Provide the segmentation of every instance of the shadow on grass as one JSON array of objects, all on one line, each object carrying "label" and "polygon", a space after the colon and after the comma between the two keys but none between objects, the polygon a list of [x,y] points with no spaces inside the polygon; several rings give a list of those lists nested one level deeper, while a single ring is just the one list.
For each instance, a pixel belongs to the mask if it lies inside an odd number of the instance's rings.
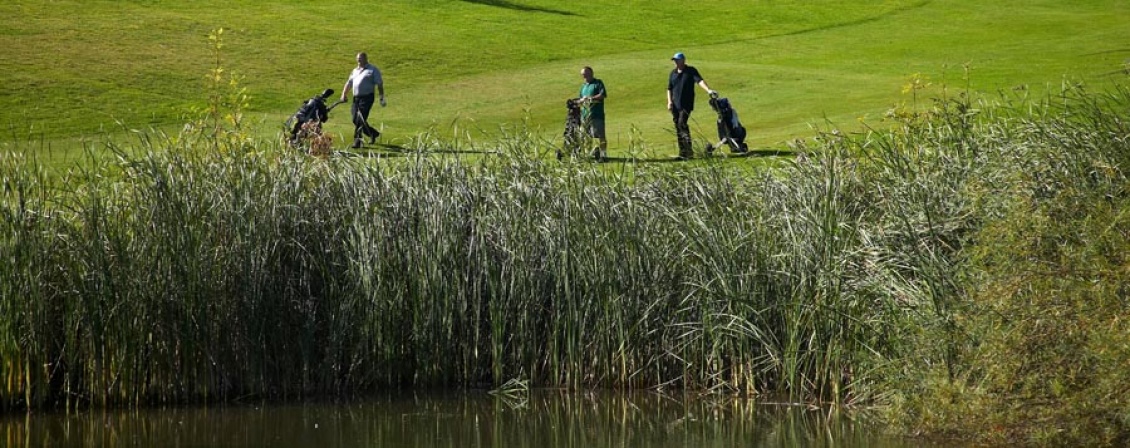
[{"label": "shadow on grass", "polygon": [[334,155],[338,156],[349,157],[380,158],[405,157],[411,150],[397,145],[383,144],[377,144],[375,145],[367,145],[360,148],[353,148],[335,151]]},{"label": "shadow on grass", "polygon": [[746,154],[733,155],[736,156],[744,157],[757,156],[786,156],[793,157],[797,155],[797,152],[790,150],[786,150],[770,148],[763,148],[759,149],[750,149]]},{"label": "shadow on grass", "polygon": [[460,0],[464,2],[502,8],[526,12],[537,12],[546,13],[569,16],[576,16],[577,14],[567,11],[553,9],[533,6],[523,5],[508,1],[502,0]]},{"label": "shadow on grass", "polygon": [[618,162],[625,163],[673,163],[685,161],[672,156],[668,157],[608,157],[605,159],[606,163]]},{"label": "shadow on grass", "polygon": [[402,157],[419,152],[431,154],[477,154],[481,155],[494,154],[490,151],[478,150],[442,149],[428,149],[422,150],[394,144],[378,143],[373,145],[367,145],[361,148],[352,148],[348,150],[335,151],[335,154],[350,157]]},{"label": "shadow on grass", "polygon": [[744,153],[724,152],[716,152],[712,155],[715,157],[736,158],[742,158],[770,156],[796,156],[794,151],[770,148],[763,148],[761,149],[751,149]]},{"label": "shadow on grass", "polygon": [[[755,157],[766,157],[779,156],[792,157],[796,155],[794,151],[770,148],[752,149],[744,153],[716,152],[710,155],[699,155],[691,159],[681,159],[675,156],[663,156],[653,155],[645,157],[608,157],[599,162],[587,157],[578,157],[573,161],[605,164],[614,163],[659,164],[688,162],[713,158],[722,159],[737,159]],[[403,157],[416,153],[435,154],[464,154],[487,155],[496,154],[495,152],[480,150],[436,149],[420,150],[399,145],[379,143],[375,145],[367,145],[361,148],[335,151],[334,155],[346,157],[386,158]]]},{"label": "shadow on grass", "polygon": [[479,154],[484,155],[495,154],[497,153],[491,151],[475,150],[469,150],[447,149],[438,149],[434,150],[427,150],[423,152],[442,154]]},{"label": "shadow on grass", "polygon": [[680,163],[713,158],[735,159],[755,157],[785,156],[789,157],[796,156],[795,152],[787,150],[768,148],[761,149],[752,149],[744,153],[716,152],[711,155],[698,155],[690,159],[681,159],[675,156],[628,157],[609,157],[604,160],[607,162],[636,163]]},{"label": "shadow on grass", "polygon": [[402,158],[407,156],[407,153],[371,150],[367,150],[362,148],[362,149],[345,150],[335,151],[333,156],[337,156],[351,158],[371,158],[375,159],[390,158]]}]

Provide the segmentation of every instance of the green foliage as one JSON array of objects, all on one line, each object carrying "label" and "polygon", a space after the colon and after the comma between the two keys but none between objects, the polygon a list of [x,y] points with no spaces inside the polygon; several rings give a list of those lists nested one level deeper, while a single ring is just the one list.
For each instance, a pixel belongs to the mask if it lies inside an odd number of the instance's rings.
[{"label": "green foliage", "polygon": [[191,140],[183,147],[191,147],[216,152],[241,152],[251,148],[251,139],[244,124],[245,119],[244,112],[250,105],[250,97],[246,88],[241,85],[242,77],[228,71],[224,66],[223,53],[224,43],[223,39],[224,29],[220,28],[211,32],[208,37],[212,49],[214,64],[207,76],[208,103],[203,109],[197,112],[197,119],[187,124],[180,137]]},{"label": "green foliage", "polygon": [[[967,146],[977,149],[977,161],[962,177],[965,199],[975,204],[978,223],[963,248],[965,293],[960,307],[952,309],[953,324],[962,331],[922,342],[926,346],[948,345],[957,349],[946,364],[949,373],[940,371],[924,358],[917,367],[908,368],[896,412],[918,430],[966,435],[997,443],[1029,443],[1054,446],[1083,445],[1121,446],[1130,438],[1130,403],[1126,399],[1125,369],[1130,359],[1125,319],[1130,303],[1130,270],[1125,249],[1130,246],[1130,186],[1127,136],[1130,132],[1126,108],[1130,98],[1123,89],[1110,94],[1088,94],[1077,86],[1066,86],[1062,94],[1039,104],[1019,103],[1016,108],[994,108],[990,120],[981,120],[966,134],[974,137]],[[955,133],[953,128],[933,120],[929,134]],[[938,149],[955,152],[955,146]]]},{"label": "green foliage", "polygon": [[920,299],[883,286],[893,270],[876,266],[876,239],[858,230],[876,210],[854,195],[866,191],[846,151],[812,156],[773,175],[753,176],[715,164],[676,169],[639,165],[629,173],[609,174],[593,165],[545,163],[534,137],[518,132],[475,165],[410,152],[406,163],[383,167],[358,159],[311,160],[266,148],[238,154],[153,147],[121,152],[121,160],[57,191],[24,179],[31,170],[9,166],[2,175],[36,187],[36,194],[51,198],[34,212],[54,219],[21,225],[16,212],[6,213],[6,248],[22,256],[2,269],[15,293],[3,295],[9,323],[5,375],[24,378],[2,396],[5,406],[99,405],[221,400],[248,395],[288,397],[364,391],[390,387],[501,385],[628,388],[669,387],[755,393],[783,393],[815,401],[866,402],[874,396],[878,369],[899,347],[908,311],[921,306]]}]

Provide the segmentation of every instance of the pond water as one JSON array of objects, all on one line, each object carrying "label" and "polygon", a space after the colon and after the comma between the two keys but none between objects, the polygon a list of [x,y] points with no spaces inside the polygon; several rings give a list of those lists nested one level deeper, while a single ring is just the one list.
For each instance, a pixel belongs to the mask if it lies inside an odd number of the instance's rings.
[{"label": "pond water", "polygon": [[875,425],[857,414],[846,415],[802,406],[756,400],[642,393],[573,393],[541,391],[500,397],[483,392],[404,394],[348,402],[281,405],[228,405],[220,407],[163,409],[134,411],[95,411],[64,414],[19,414],[0,417],[0,443],[8,447],[346,447],[498,447],[531,448],[578,447],[928,447],[922,440],[903,439],[883,434]]}]

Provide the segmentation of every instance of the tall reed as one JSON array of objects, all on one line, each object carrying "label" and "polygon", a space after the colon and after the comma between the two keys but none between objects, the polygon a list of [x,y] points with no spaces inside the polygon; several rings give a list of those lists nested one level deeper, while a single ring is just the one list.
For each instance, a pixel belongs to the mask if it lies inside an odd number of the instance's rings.
[{"label": "tall reed", "polygon": [[[638,167],[629,181],[586,165],[556,165],[499,148],[503,155],[472,164],[415,153],[397,167],[350,159],[319,161],[286,155],[244,155],[168,150],[156,142],[146,155],[98,169],[61,191],[35,182],[30,168],[7,165],[4,175],[18,188],[5,199],[6,251],[5,283],[6,375],[13,380],[4,397],[7,406],[44,405],[62,400],[103,405],[235,398],[244,395],[292,396],[369,390],[382,387],[498,384],[521,377],[541,386],[630,388],[667,386],[790,391],[832,396],[820,390],[833,357],[814,344],[840,340],[841,332],[813,336],[811,326],[829,318],[843,322],[837,296],[822,297],[831,307],[808,305],[811,285],[840,281],[822,271],[841,248],[831,235],[811,249],[808,232],[838,230],[834,207],[818,223],[773,217],[792,205],[763,193],[793,188],[765,175],[750,179],[715,165],[678,171]],[[20,195],[45,199],[16,207]],[[813,250],[784,257],[781,250]]]},{"label": "tall reed", "polygon": [[1130,359],[1125,343],[1130,333],[1125,323],[1130,280],[1126,252],[1130,239],[1130,113],[1130,94],[1121,86],[1110,92],[1089,92],[1081,85],[1067,84],[1058,96],[985,110],[987,117],[972,128],[969,148],[975,148],[974,161],[963,180],[962,197],[974,213],[973,226],[963,231],[962,274],[950,277],[965,288],[946,325],[953,330],[949,372],[943,375],[925,358],[907,357],[904,381],[896,381],[893,412],[914,431],[959,434],[991,443],[1057,446],[1123,446],[1130,441],[1130,403],[1126,398],[1125,366]]},{"label": "tall reed", "polygon": [[520,128],[494,142],[475,142],[476,150],[491,154],[471,161],[437,155],[455,142],[422,141],[402,157],[310,159],[264,143],[238,151],[213,151],[186,139],[150,138],[119,152],[118,163],[90,168],[81,178],[58,184],[45,183],[33,161],[4,156],[0,282],[0,368],[7,383],[0,398],[5,408],[77,405],[124,405],[357,393],[385,388],[497,386],[516,379],[534,387],[685,388],[738,392],[783,393],[810,400],[853,402],[888,399],[892,385],[926,366],[943,365],[951,382],[970,371],[963,358],[969,340],[959,318],[968,304],[967,248],[978,231],[1007,208],[991,195],[1013,188],[1012,119],[989,110],[972,120],[973,101],[959,100],[885,130],[850,136],[828,131],[779,169],[762,172],[710,160],[690,165],[628,165],[616,171],[585,163],[559,163],[540,157],[553,149]]}]

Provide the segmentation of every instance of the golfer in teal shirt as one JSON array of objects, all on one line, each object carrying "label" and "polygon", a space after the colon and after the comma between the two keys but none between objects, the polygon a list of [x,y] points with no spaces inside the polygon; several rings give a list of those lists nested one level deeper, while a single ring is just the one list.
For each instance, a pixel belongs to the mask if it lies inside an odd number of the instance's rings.
[{"label": "golfer in teal shirt", "polygon": [[599,161],[605,160],[606,155],[607,143],[605,127],[604,100],[607,95],[604,83],[599,79],[594,78],[592,67],[587,66],[582,69],[581,74],[585,81],[580,90],[579,96],[582,104],[582,122],[588,134],[599,141],[599,147],[592,152],[593,157]]}]

